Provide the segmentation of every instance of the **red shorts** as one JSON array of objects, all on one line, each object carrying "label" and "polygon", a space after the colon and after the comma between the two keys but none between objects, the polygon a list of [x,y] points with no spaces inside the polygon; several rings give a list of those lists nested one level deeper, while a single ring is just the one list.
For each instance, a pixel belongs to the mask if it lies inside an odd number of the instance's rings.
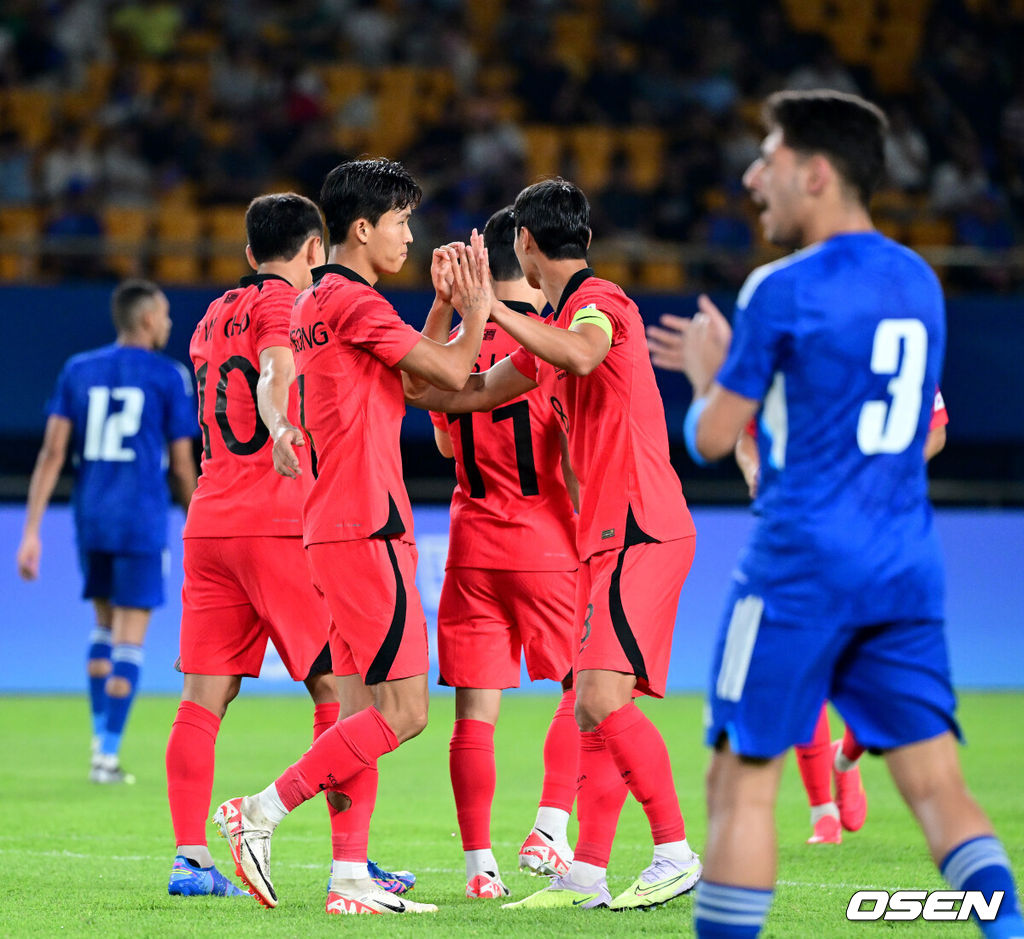
[{"label": "red shorts", "polygon": [[542,571],[528,572],[454,567],[446,571],[438,611],[438,650],[441,684],[465,688],[503,689],[520,686],[520,649],[524,654],[530,679],[562,680],[571,670],[575,647],[573,625],[576,571]]},{"label": "red shorts", "polygon": [[417,551],[414,544],[400,540],[369,539],[311,544],[307,548],[315,584],[325,597],[331,618],[330,640],[335,672],[341,674],[359,672],[367,685],[425,674],[429,666],[426,619],[415,581]]},{"label": "red shorts", "polygon": [[690,568],[694,554],[695,536],[662,543],[641,543],[595,554],[580,566],[576,605],[579,645],[574,665],[576,674],[585,669],[601,669],[636,675],[638,691],[657,697],[664,695],[680,592]]},{"label": "red shorts", "polygon": [[314,661],[327,644],[329,620],[327,608],[313,586],[300,536],[185,537],[180,642],[180,668],[190,674],[259,676],[268,638],[272,641],[292,679],[305,680]]}]

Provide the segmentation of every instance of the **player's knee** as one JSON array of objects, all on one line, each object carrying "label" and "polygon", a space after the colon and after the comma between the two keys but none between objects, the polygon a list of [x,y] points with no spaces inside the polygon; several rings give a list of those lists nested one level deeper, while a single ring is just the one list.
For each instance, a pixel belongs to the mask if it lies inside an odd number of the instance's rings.
[{"label": "player's knee", "polygon": [[88,660],[87,665],[87,673],[90,678],[102,678],[110,675],[112,668],[109,658],[93,658]]},{"label": "player's knee", "polygon": [[574,709],[574,713],[577,724],[581,732],[592,732],[612,711],[605,702],[596,696],[584,693],[583,695],[578,694]]},{"label": "player's knee", "polygon": [[132,685],[131,681],[124,677],[111,674],[108,678],[105,688],[106,693],[108,697],[119,698],[128,697],[132,692]]}]

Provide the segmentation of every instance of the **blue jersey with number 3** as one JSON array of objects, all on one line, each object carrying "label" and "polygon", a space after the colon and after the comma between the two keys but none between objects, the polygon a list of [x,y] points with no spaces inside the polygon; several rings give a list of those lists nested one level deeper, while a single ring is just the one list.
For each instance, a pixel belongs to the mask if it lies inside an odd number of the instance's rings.
[{"label": "blue jersey with number 3", "polygon": [[757,422],[762,476],[754,510],[759,519],[737,576],[770,595],[777,606],[799,616],[843,608],[854,625],[909,618],[941,618],[944,576],[930,508],[923,451],[945,348],[944,301],[936,276],[918,255],[876,232],[841,234],[751,273],[737,301],[734,339],[718,380],[729,391],[764,402]]},{"label": "blue jersey with number 3", "polygon": [[190,375],[182,365],[161,354],[140,348],[114,344],[70,358],[61,372],[47,412],[72,421],[72,458],[75,471],[75,483],[72,496],[79,547],[84,550],[129,554],[161,552],[167,542],[167,514],[168,502],[166,442],[194,436],[198,430]]}]

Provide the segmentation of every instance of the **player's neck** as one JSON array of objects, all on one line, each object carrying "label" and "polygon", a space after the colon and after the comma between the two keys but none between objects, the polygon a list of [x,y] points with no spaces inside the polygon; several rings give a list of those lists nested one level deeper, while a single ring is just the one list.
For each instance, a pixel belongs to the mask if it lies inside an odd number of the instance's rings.
[{"label": "player's neck", "polygon": [[362,246],[352,248],[345,244],[331,246],[327,261],[328,264],[338,264],[346,267],[358,274],[372,286],[376,283],[379,278],[378,272],[374,269]]},{"label": "player's neck", "polygon": [[[301,267],[293,265],[289,262],[279,261],[271,261],[260,264],[256,270],[256,276],[274,275],[283,278],[295,288],[302,289],[304,285],[303,281],[309,282],[309,268],[303,264]],[[305,273],[305,277],[299,276]]]},{"label": "player's neck", "polygon": [[524,277],[515,280],[501,281],[494,281],[494,294],[501,302],[512,301],[526,303],[533,307],[536,311],[540,312],[547,301],[542,290],[531,287]]},{"label": "player's neck", "polygon": [[575,274],[589,266],[589,262],[585,259],[564,259],[558,260],[546,259],[538,265],[538,279],[541,291],[552,308],[557,310],[558,305],[566,286]]},{"label": "player's neck", "polygon": [[145,349],[151,351],[153,350],[154,346],[152,339],[148,334],[137,332],[117,334],[116,344],[120,346]]},{"label": "player's neck", "polygon": [[813,214],[804,229],[803,247],[823,242],[836,235],[869,232],[874,230],[874,226],[867,211],[861,205],[843,204],[831,211]]}]

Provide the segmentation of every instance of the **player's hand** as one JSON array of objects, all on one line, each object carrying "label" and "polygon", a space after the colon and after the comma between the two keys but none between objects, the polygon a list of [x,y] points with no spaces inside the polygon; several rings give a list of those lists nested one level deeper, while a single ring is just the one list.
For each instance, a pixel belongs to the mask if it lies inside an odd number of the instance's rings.
[{"label": "player's hand", "polygon": [[302,432],[293,426],[284,428],[276,437],[273,447],[273,461],[275,470],[281,475],[290,478],[296,478],[302,474],[295,448],[306,445]]},{"label": "player's hand", "polygon": [[438,248],[433,251],[430,271],[432,283],[438,299],[443,303],[452,304],[453,274],[451,261],[444,248]]},{"label": "player's hand", "polygon": [[707,295],[703,294],[698,299],[699,310],[686,331],[683,346],[683,369],[694,388],[695,396],[704,396],[722,366],[731,344],[732,330],[727,320]]},{"label": "player's hand", "polygon": [[19,546],[16,557],[18,571],[20,576],[28,582],[38,578],[42,548],[40,538],[35,534],[26,533],[23,537]]},{"label": "player's hand", "polygon": [[445,248],[453,267],[453,303],[464,319],[471,317],[489,318],[493,297],[487,259],[487,252],[480,239],[478,244],[474,244],[469,247],[460,243]]},{"label": "player's hand", "polygon": [[660,316],[660,326],[649,326],[646,331],[647,341],[652,363],[657,367],[679,372],[684,371],[684,360],[683,351],[686,334],[692,322],[690,318],[668,314]]}]

